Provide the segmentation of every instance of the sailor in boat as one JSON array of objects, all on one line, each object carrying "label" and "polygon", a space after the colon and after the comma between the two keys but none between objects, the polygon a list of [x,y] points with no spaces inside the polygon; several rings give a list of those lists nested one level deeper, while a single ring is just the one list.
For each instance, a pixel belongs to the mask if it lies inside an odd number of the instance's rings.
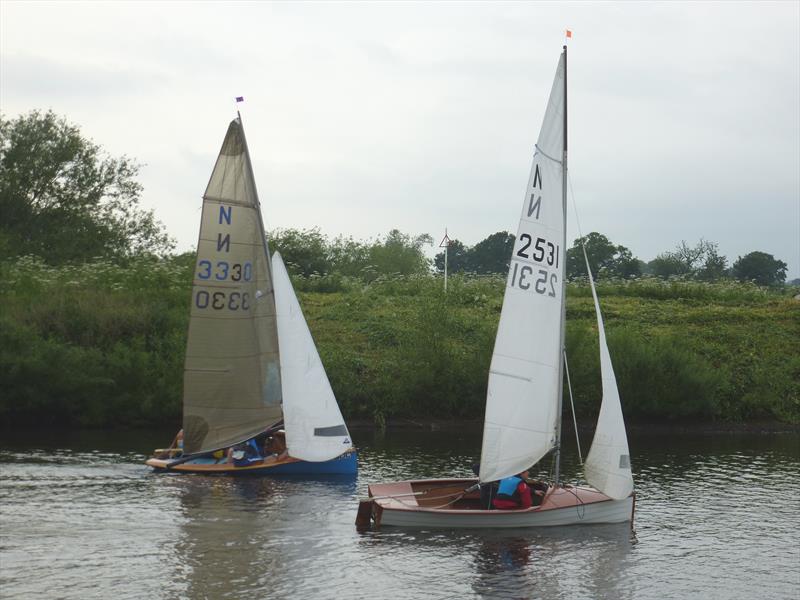
[{"label": "sailor in boat", "polygon": [[184,434],[183,429],[180,429],[173,440],[169,447],[165,449],[159,449],[154,451],[154,456],[158,458],[167,459],[176,458],[182,456],[184,443]]},{"label": "sailor in boat", "polygon": [[529,475],[529,469],[519,474],[500,480],[495,497],[492,501],[493,508],[502,510],[525,509],[540,504],[548,486],[542,482],[530,480]]},{"label": "sailor in boat", "polygon": [[255,462],[271,463],[286,459],[288,454],[284,431],[279,431],[270,435],[262,434],[228,449],[227,454],[227,463],[237,466],[246,466]]},{"label": "sailor in boat", "polygon": [[288,457],[288,452],[285,437],[285,432],[279,431],[266,438],[264,446],[265,455],[264,462],[273,462],[282,460]]},{"label": "sailor in boat", "polygon": [[532,505],[531,491],[526,482],[529,475],[528,470],[518,475],[505,478],[500,480],[496,496],[493,500],[493,507],[502,510],[522,508],[530,508]]},{"label": "sailor in boat", "polygon": [[227,454],[227,462],[239,466],[246,466],[253,462],[259,461],[263,458],[261,454],[259,446],[254,437],[247,441],[229,448]]}]

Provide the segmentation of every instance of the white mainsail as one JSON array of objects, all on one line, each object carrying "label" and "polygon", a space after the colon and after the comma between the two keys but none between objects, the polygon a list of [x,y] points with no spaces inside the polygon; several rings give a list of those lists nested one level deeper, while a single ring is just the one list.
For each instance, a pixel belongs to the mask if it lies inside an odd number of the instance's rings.
[{"label": "white mainsail", "polygon": [[480,470],[480,481],[493,481],[522,472],[538,461],[557,444],[558,414],[562,334],[561,329],[564,294],[563,281],[565,272],[563,175],[566,56],[561,54],[536,148],[509,270],[504,299],[489,376]]},{"label": "white mainsail", "polygon": [[339,456],[351,446],[350,437],[325,371],[280,254],[275,252],[272,259],[279,344],[280,348],[284,422],[288,450],[291,457],[314,462],[328,461]]},{"label": "white mainsail", "polygon": [[230,124],[204,196],[192,294],[192,300],[184,372],[183,423],[185,453],[192,454],[227,447],[257,435],[281,418],[281,390],[276,321],[272,282],[258,200],[241,122],[237,119]]},{"label": "white mainsail", "polygon": [[603,321],[592,275],[584,250],[588,275],[595,307],[598,327],[602,389],[602,403],[592,444],[584,468],[585,475],[589,484],[613,499],[620,500],[628,497],[633,490],[633,481],[625,426],[617,384],[606,340]]}]

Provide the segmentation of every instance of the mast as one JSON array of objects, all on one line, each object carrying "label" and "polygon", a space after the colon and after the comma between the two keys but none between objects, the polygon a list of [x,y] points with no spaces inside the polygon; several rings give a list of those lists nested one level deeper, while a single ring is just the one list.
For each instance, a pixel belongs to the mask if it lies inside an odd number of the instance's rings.
[{"label": "mast", "polygon": [[[566,304],[566,283],[565,278],[562,274],[561,281],[562,307],[561,314],[558,389],[556,445],[554,483],[558,485],[560,477],[560,453],[562,425],[563,386],[564,370],[565,342]],[[564,259],[562,273],[566,273],[566,250],[567,190],[567,91],[567,48],[566,43],[563,47],[564,65],[563,147],[562,162],[562,192],[563,228],[562,247],[564,251]]]},{"label": "mast", "polygon": [[248,174],[253,191],[256,199],[258,220],[265,251],[267,262],[267,267],[270,277],[270,282],[274,290],[274,284],[272,274],[272,268],[270,255],[261,208],[259,195],[258,195],[248,146],[241,116],[239,111],[237,111],[237,116],[241,130],[242,138],[244,142],[245,154],[248,169]]},{"label": "mast", "polygon": [[[266,260],[266,267],[271,289],[266,292],[272,295],[273,306],[275,306],[275,290],[272,263],[262,215],[260,200],[257,190],[248,146],[240,112],[237,109],[237,116],[244,145],[248,174],[256,201],[256,209],[261,237],[263,242]],[[280,369],[281,359],[280,352],[278,349],[277,356],[277,360],[279,383],[281,395],[281,407],[282,403],[283,389],[280,374]],[[265,375],[262,370],[260,374],[262,383],[264,381]],[[277,335],[277,325],[276,327],[276,337]],[[276,310],[276,319],[277,317],[277,308]]]}]

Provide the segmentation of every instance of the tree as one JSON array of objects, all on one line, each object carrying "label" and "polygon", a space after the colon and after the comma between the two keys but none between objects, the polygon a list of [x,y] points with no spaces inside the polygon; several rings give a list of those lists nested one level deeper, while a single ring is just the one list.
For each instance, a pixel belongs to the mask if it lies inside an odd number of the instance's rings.
[{"label": "tree", "polygon": [[395,273],[405,275],[427,273],[429,266],[429,260],[425,257],[422,249],[423,245],[433,243],[431,236],[427,234],[412,236],[402,233],[396,229],[392,229],[382,241],[375,242],[369,249],[369,266],[378,274],[391,274]]},{"label": "tree", "polygon": [[704,281],[713,281],[721,279],[728,276],[727,261],[726,257],[718,253],[718,248],[716,243],[709,242],[703,264],[697,272],[697,278]]},{"label": "tree", "polygon": [[469,270],[481,274],[499,273],[504,274],[508,273],[511,255],[514,246],[515,236],[506,231],[501,231],[490,235],[470,249],[468,259]]},{"label": "tree", "polygon": [[0,249],[6,256],[35,254],[54,264],[102,256],[118,258],[143,253],[161,254],[170,250],[174,245],[152,213],[138,208],[142,186],[136,181],[139,165],[127,157],[109,158],[99,146],[82,136],[78,128],[51,112],[33,111],[14,120],[7,120],[0,115]]},{"label": "tree", "polygon": [[596,232],[591,233],[575,240],[572,247],[567,252],[566,274],[568,279],[587,276],[586,266],[583,251],[585,246],[590,267],[594,276],[604,275],[628,278],[641,275],[640,261],[634,257],[628,248],[620,245],[614,245],[606,236]]},{"label": "tree", "polygon": [[695,279],[710,281],[726,276],[727,272],[727,258],[718,253],[718,245],[714,242],[705,241],[701,238],[696,246],[690,246],[683,240],[673,252],[668,251],[660,254],[647,265],[652,274],[665,278],[672,276],[684,276]]},{"label": "tree", "polygon": [[773,255],[759,251],[755,251],[740,257],[734,262],[732,269],[733,275],[738,279],[742,281],[753,281],[758,284],[766,286],[777,285],[785,281],[786,275],[787,264],[780,260],[775,259]]},{"label": "tree", "polygon": [[[448,272],[453,273],[469,271],[469,259],[470,255],[469,250],[461,241],[455,239],[450,241],[447,251]],[[444,273],[444,263],[445,253],[443,251],[435,255],[434,260],[434,265],[437,272]]]},{"label": "tree", "polygon": [[332,270],[341,274],[354,277],[361,277],[364,273],[364,269],[368,266],[369,258],[369,245],[361,241],[356,240],[351,237],[346,238],[340,235],[328,246],[328,255]]},{"label": "tree", "polygon": [[655,276],[663,278],[686,274],[685,265],[682,263],[669,252],[665,252],[660,254],[654,259],[647,264],[648,271]]},{"label": "tree", "polygon": [[301,230],[294,229],[278,230],[270,233],[269,240],[271,249],[280,252],[285,263],[290,272],[307,277],[313,274],[326,275],[331,269],[331,264],[328,255],[328,244],[327,239],[317,228]]}]

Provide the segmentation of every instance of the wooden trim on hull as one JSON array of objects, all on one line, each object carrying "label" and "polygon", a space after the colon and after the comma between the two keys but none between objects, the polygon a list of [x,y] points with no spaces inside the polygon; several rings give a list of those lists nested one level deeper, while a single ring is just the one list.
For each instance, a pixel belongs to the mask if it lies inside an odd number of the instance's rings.
[{"label": "wooden trim on hull", "polygon": [[633,516],[634,494],[622,500],[613,500],[593,488],[565,486],[549,489],[541,505],[527,509],[513,510],[482,509],[474,505],[479,499],[478,491],[462,492],[478,482],[473,480],[425,480],[373,485],[369,487],[371,500],[364,501],[373,504],[372,515],[377,528],[381,525],[428,528],[510,528],[630,522]]},{"label": "wooden trim on hull", "polygon": [[225,462],[215,462],[203,458],[187,462],[169,468],[170,460],[151,458],[144,463],[158,472],[166,472],[222,475],[279,474],[355,474],[357,470],[357,455],[355,450],[351,449],[336,458],[322,462],[309,462],[290,457],[280,460],[266,463],[262,461],[240,466]]}]

